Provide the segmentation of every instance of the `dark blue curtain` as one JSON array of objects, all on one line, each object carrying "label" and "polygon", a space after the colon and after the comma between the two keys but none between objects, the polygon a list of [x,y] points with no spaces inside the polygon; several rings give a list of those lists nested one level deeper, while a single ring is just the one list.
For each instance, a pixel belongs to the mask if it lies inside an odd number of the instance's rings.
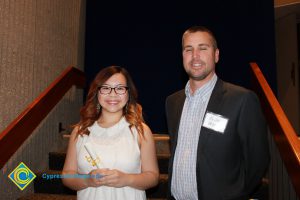
[{"label": "dark blue curtain", "polygon": [[276,91],[276,76],[274,30],[274,9],[272,0],[263,0],[225,1],[219,0],[199,1],[145,1],[129,2],[110,0],[112,1],[87,0],[85,70],[89,83],[101,68],[112,65],[117,65],[125,67],[131,75],[139,91],[139,101],[142,105],[146,122],[154,132],[162,133],[167,131],[164,108],[165,98],[172,93],[180,89],[184,88],[187,78],[182,66],[181,49],[181,35],[189,27],[195,25],[204,25],[211,29],[216,35],[220,52],[220,61],[217,66],[218,76],[224,80],[250,88],[249,62],[255,61],[259,64],[274,91]]}]

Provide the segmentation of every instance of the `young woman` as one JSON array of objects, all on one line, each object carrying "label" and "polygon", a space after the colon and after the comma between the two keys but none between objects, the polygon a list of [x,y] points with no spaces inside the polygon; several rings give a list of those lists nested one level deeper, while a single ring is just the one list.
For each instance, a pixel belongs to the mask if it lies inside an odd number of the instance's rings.
[{"label": "young woman", "polygon": [[63,171],[63,183],[70,188],[77,191],[77,200],[93,199],[116,200],[146,200],[145,190],[156,185],[158,181],[159,172],[158,168],[154,142],[151,131],[148,126],[144,123],[142,115],[142,108],[137,102],[137,92],[131,77],[125,69],[120,67],[112,66],[103,69],[99,72],[90,87],[85,105],[81,109],[80,113],[81,119],[72,132]]}]

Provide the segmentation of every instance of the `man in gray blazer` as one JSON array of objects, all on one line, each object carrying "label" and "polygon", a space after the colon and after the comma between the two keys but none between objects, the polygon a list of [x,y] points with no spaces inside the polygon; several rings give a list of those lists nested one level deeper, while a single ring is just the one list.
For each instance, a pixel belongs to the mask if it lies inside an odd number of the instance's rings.
[{"label": "man in gray blazer", "polygon": [[166,101],[166,112],[171,144],[171,155],[169,167],[169,199],[186,200],[194,200],[249,199],[250,195],[258,188],[267,169],[270,160],[267,136],[267,128],[257,96],[252,91],[220,80],[215,73],[215,65],[219,59],[219,51],[216,40],[212,32],[206,28],[201,26],[190,27],[182,36],[182,47],[183,63],[185,70],[189,76],[189,80],[184,90],[179,91],[169,96]]}]

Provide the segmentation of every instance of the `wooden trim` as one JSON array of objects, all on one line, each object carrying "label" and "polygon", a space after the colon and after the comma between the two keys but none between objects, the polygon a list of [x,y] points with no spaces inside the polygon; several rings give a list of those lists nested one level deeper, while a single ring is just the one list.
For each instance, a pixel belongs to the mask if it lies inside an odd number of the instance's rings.
[{"label": "wooden trim", "polygon": [[85,76],[83,72],[71,66],[62,72],[62,74],[31,103],[13,122],[9,124],[7,128],[0,134],[0,168],[2,168],[5,164],[16,151],[31,134],[34,130],[40,123],[48,114],[52,109],[62,98],[69,89],[74,85],[82,89],[85,85]]},{"label": "wooden trim", "polygon": [[255,90],[260,99],[265,115],[267,121],[275,142],[277,146],[282,159],[284,163],[290,178],[298,197],[300,196],[300,142],[294,129],[290,123],[278,101],[267,82],[264,76],[256,63],[250,63],[252,75],[252,82]]}]

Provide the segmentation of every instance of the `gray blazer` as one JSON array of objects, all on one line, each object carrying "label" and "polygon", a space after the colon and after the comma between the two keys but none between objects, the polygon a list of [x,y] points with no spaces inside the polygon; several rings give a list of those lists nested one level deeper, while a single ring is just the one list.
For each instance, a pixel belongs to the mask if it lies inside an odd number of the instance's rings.
[{"label": "gray blazer", "polygon": [[[246,89],[223,81],[218,79],[209,101],[206,112],[210,112],[221,115],[229,119],[224,133],[217,132],[208,128],[202,126],[198,146],[196,167],[198,196],[198,200],[242,199],[247,199],[252,192],[260,185],[262,177],[264,176],[270,160],[267,136],[267,126],[257,96],[251,91]],[[185,99],[185,91],[181,90],[169,96],[166,100],[166,111],[168,128],[171,144],[171,157],[169,163],[169,193],[171,190],[172,173],[174,156],[176,148],[180,119]],[[168,199],[172,199],[170,193]]]}]

